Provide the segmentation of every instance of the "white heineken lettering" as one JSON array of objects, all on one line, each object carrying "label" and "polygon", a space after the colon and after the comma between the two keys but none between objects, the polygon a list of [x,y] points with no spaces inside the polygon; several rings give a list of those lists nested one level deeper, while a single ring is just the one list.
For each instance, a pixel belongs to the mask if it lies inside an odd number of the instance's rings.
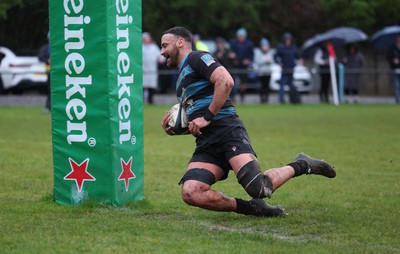
[{"label": "white heineken lettering", "polygon": [[118,86],[120,86],[119,90],[118,91],[118,95],[119,99],[121,99],[125,92],[127,96],[130,97],[130,87],[126,84],[131,84],[134,82],[134,78],[133,74],[129,76],[122,76],[118,75]]},{"label": "white heineken lettering", "polygon": [[[64,41],[73,40],[75,41],[70,41],[65,44],[65,49],[68,53],[71,50],[79,50],[83,49],[85,45],[84,42],[84,31],[82,28],[77,30],[70,30],[67,28],[64,29]],[[84,21],[84,23],[72,24],[64,24],[65,28],[71,25],[78,25],[89,24],[91,20],[90,17],[86,16],[82,21]],[[64,21],[70,21],[69,19],[65,18],[64,17]]]},{"label": "white heineken lettering", "polygon": [[69,101],[66,106],[66,111],[67,117],[71,120],[77,119],[78,120],[82,120],[84,117],[86,113],[86,106],[82,100],[78,99],[73,99]]},{"label": "white heineken lettering", "polygon": [[116,0],[116,9],[119,14],[122,13],[126,13],[128,9],[129,5],[129,1],[127,0]]},{"label": "white heineken lettering", "polygon": [[[79,93],[82,98],[86,98],[86,90],[83,86],[82,88],[81,85],[91,85],[92,83],[92,76],[84,77],[71,77],[67,75],[66,78],[66,86],[69,87],[70,87],[66,92],[66,98],[69,99],[74,95],[77,93]],[[72,87],[69,86],[73,85],[72,86]]]},{"label": "white heineken lettering", "polygon": [[134,81],[134,76],[130,67],[131,67],[130,59],[128,53],[133,50],[129,50],[130,45],[129,34],[129,24],[131,24],[133,20],[132,16],[126,15],[129,7],[129,1],[125,0],[116,0],[116,34],[117,40],[116,49],[118,53],[117,61],[116,65],[118,73],[117,78],[117,84],[119,88],[118,93],[118,97],[119,101],[118,105],[119,127],[119,141],[121,145],[124,142],[129,142],[131,139],[131,123],[130,119],[131,109],[131,103],[129,99],[131,95],[130,86]]},{"label": "white heineken lettering", "polygon": [[117,61],[117,65],[118,73],[127,73],[129,71],[130,65],[130,60],[128,54],[125,52],[121,52],[118,56]]},{"label": "white heineken lettering", "polygon": [[68,143],[71,144],[73,143],[71,142],[85,142],[87,138],[86,126],[86,122],[84,121],[80,123],[75,123],[68,121],[67,122],[67,129],[68,133],[70,133],[67,138]]},{"label": "white heineken lettering", "polygon": [[64,49],[68,54],[65,59],[64,66],[67,75],[65,75],[65,86],[68,88],[65,93],[65,97],[68,101],[65,108],[66,115],[68,119],[66,123],[67,131],[67,141],[69,145],[75,142],[85,142],[87,139],[87,125],[84,119],[87,113],[87,109],[85,101],[86,97],[86,86],[92,85],[92,75],[81,76],[85,69],[85,59],[81,52],[85,47],[85,42],[84,38],[86,25],[90,24],[91,20],[90,16],[85,16],[81,14],[84,7],[84,0],[64,0],[64,9],[65,13],[64,18]]},{"label": "white heineken lettering", "polygon": [[131,136],[130,127],[130,122],[129,118],[131,111],[131,106],[130,101],[126,98],[122,98],[119,102],[118,107],[118,111],[120,120],[119,123],[120,141],[123,140],[130,140]]},{"label": "white heineken lettering", "polygon": [[71,6],[75,14],[77,14],[81,12],[83,8],[84,3],[83,0],[78,1],[76,0],[64,0],[64,9],[67,14],[71,14],[71,10],[69,9],[68,5],[72,5]]},{"label": "white heineken lettering", "polygon": [[[65,70],[66,70],[68,74],[72,74],[73,70],[76,74],[79,74],[84,70],[85,66],[85,61],[82,55],[78,53],[72,53],[68,55],[65,61]],[[72,67],[73,69],[69,68]]]},{"label": "white heineken lettering", "polygon": [[64,15],[64,26],[75,25],[82,25],[85,21],[85,24],[88,24],[90,21],[90,17],[81,15],[77,17],[73,17],[66,15]]},{"label": "white heineken lettering", "polygon": [[68,133],[72,133],[71,134],[67,136],[67,142],[72,145],[72,142],[83,142],[87,139],[86,128],[86,123],[85,121],[79,122],[70,122],[74,120],[82,120],[86,114],[86,106],[84,102],[82,100],[78,99],[72,99],[67,103],[66,108],[66,112],[67,116],[70,121],[67,121],[67,129]]},{"label": "white heineken lettering", "polygon": [[119,52],[124,49],[126,49],[128,48],[130,44],[129,37],[129,28],[121,30],[122,29],[117,29],[117,41],[118,39],[117,47],[117,51]]}]

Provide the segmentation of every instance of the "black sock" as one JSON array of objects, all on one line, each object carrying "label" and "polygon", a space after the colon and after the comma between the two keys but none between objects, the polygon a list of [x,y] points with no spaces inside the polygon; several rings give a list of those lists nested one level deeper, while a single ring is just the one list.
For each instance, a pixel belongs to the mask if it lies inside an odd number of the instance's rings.
[{"label": "black sock", "polygon": [[243,200],[238,198],[235,198],[237,205],[236,211],[235,212],[240,214],[249,215],[256,215],[257,212],[254,206],[248,201]]},{"label": "black sock", "polygon": [[286,164],[289,166],[293,167],[293,168],[295,172],[294,178],[301,175],[306,174],[309,167],[307,162],[303,160],[299,160],[297,161],[292,163]]}]

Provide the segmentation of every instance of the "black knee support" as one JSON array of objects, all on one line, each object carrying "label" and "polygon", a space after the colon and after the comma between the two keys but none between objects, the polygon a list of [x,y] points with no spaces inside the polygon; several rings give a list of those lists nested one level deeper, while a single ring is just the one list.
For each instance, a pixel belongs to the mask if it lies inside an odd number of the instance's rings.
[{"label": "black knee support", "polygon": [[194,180],[210,185],[210,186],[215,183],[215,178],[214,174],[207,170],[202,168],[191,168],[193,169],[189,169],[178,183],[179,185],[184,183],[185,181],[190,180]]},{"label": "black knee support", "polygon": [[272,182],[270,178],[262,173],[258,161],[253,160],[241,167],[237,174],[238,181],[243,187],[250,196],[254,198],[260,198],[271,197],[272,193]]}]

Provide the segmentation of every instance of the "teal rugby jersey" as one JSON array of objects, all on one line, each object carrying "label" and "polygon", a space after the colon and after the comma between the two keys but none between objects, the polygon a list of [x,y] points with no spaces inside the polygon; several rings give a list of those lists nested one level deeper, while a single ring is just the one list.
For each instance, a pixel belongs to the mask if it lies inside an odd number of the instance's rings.
[{"label": "teal rugby jersey", "polygon": [[[184,58],[179,67],[179,73],[176,85],[176,93],[179,101],[183,100],[183,105],[185,106],[189,121],[204,115],[213,98],[214,90],[214,85],[209,80],[214,70],[221,65],[217,60],[212,57],[209,53],[200,51],[193,51]],[[213,120],[217,120],[229,116],[236,115],[235,109],[229,97]]]}]

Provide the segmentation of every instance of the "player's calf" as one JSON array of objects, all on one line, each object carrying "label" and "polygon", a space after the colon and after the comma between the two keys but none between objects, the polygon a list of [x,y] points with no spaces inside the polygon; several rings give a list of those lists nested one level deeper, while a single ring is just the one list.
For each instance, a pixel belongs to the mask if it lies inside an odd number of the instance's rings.
[{"label": "player's calf", "polygon": [[240,168],[237,174],[238,181],[250,196],[254,198],[260,198],[271,197],[273,191],[272,182],[270,178],[262,173],[260,166],[257,160],[252,160]]}]

